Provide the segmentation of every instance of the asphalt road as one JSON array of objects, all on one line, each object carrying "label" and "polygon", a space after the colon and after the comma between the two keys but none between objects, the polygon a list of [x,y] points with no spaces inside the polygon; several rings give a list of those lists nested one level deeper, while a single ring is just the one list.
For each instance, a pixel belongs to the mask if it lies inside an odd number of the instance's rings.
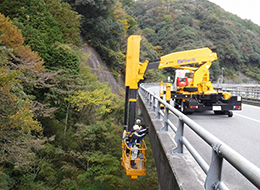
[{"label": "asphalt road", "polygon": [[[255,165],[260,168],[260,107],[243,104],[242,107],[242,111],[234,111],[234,115],[231,118],[227,116],[221,115],[216,115],[212,112],[195,113],[192,115],[188,115],[190,118],[219,139],[236,151]],[[251,190],[258,189],[252,185],[238,172],[226,162],[224,162],[223,167],[223,174],[222,178],[225,183],[229,189],[242,190]],[[195,145],[196,149],[201,153],[203,158],[210,164],[211,155],[211,148],[200,140],[199,138],[195,136],[193,132],[187,128],[185,128],[186,137],[191,143]]]},{"label": "asphalt road", "polygon": [[[233,117],[229,117],[225,115],[215,115],[213,111],[202,112],[198,113],[193,113],[192,115],[188,115],[190,118],[219,139],[236,151],[255,165],[260,168],[260,107],[242,104],[242,111],[234,111]],[[224,161],[223,168],[222,179],[226,185],[230,190],[255,190],[258,189],[254,186],[229,164],[228,162]],[[204,142],[187,127],[185,127],[184,132],[185,136],[206,161],[210,165],[212,151],[211,147]],[[148,89],[158,95],[159,90],[158,87],[152,87]],[[176,120],[172,122],[176,124]],[[187,156],[187,153],[183,154]]]}]

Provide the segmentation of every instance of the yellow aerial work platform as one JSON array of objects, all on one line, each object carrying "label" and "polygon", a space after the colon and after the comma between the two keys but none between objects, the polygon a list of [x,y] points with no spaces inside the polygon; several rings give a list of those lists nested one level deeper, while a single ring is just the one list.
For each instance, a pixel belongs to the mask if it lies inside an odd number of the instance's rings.
[{"label": "yellow aerial work platform", "polygon": [[[140,148],[136,148],[128,147],[128,145],[125,138],[124,140],[123,138],[122,145],[122,161],[121,165],[124,167],[126,174],[127,175],[128,175],[130,180],[134,180],[138,178],[138,176],[145,176],[146,174],[146,170],[145,163],[146,161],[145,152],[147,149],[147,147],[144,140],[142,140],[140,144]],[[135,165],[137,169],[135,169],[131,168],[131,160],[132,160],[137,164]],[[131,155],[135,152],[133,151],[138,151],[137,156],[135,159],[131,158]]]}]

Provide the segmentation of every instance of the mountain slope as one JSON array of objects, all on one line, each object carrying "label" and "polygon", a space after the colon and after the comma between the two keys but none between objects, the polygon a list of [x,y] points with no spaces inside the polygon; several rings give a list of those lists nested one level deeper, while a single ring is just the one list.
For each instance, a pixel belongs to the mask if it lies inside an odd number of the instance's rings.
[{"label": "mountain slope", "polygon": [[235,71],[241,71],[247,75],[252,77],[260,81],[260,27],[250,21],[241,19],[235,15],[224,11],[222,8],[206,0],[177,0],[171,1],[167,0],[138,0],[133,10],[139,26],[143,31],[143,35],[155,46],[161,46],[164,54],[177,51],[186,50],[204,47],[208,47],[218,54],[219,61],[215,62],[211,68],[211,72],[215,81],[221,73],[221,68],[224,67],[224,75],[233,78],[237,75]]}]

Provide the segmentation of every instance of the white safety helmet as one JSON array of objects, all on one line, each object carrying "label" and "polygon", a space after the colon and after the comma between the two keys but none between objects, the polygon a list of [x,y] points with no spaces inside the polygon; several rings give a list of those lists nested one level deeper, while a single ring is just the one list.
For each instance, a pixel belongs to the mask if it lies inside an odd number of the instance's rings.
[{"label": "white safety helmet", "polygon": [[133,127],[134,131],[139,129],[140,131],[140,127],[138,125],[134,125]]},{"label": "white safety helmet", "polygon": [[137,119],[136,122],[136,124],[141,124],[141,120],[139,119]]}]

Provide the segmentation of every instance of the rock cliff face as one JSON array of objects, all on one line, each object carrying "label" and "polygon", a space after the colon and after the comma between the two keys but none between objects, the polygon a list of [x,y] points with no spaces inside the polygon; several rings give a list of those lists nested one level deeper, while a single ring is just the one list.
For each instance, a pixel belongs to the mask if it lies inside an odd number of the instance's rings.
[{"label": "rock cliff face", "polygon": [[86,63],[97,76],[99,81],[104,82],[108,82],[109,85],[112,89],[113,93],[119,93],[123,91],[124,91],[124,81],[121,81],[123,80],[119,78],[118,81],[118,83],[113,76],[109,71],[107,67],[102,61],[101,57],[99,55],[95,50],[95,49],[89,46],[83,45],[82,48],[83,48],[82,51],[91,55]]}]

